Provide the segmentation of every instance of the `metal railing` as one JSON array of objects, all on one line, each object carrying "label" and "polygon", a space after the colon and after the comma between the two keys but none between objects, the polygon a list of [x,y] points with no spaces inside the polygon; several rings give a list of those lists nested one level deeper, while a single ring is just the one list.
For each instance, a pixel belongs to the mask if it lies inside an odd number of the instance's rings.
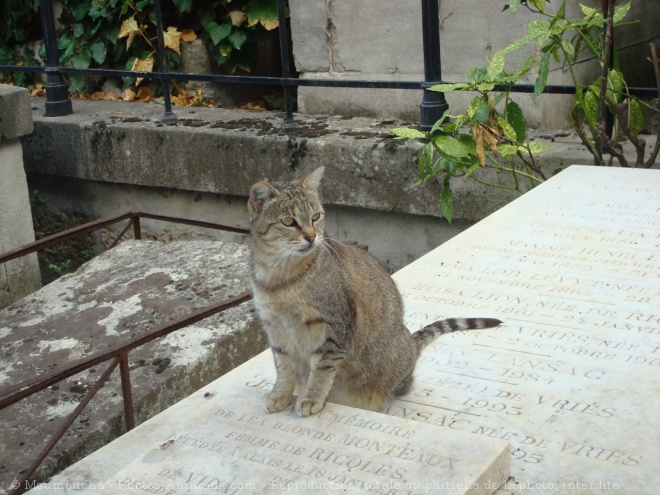
[{"label": "metal railing", "polygon": [[[441,67],[439,9],[438,0],[422,0],[422,26],[424,69],[424,81],[410,81],[303,79],[288,77],[291,67],[285,9],[285,0],[278,0],[279,36],[282,77],[237,76],[208,74],[174,73],[167,71],[161,5],[160,0],[153,0],[157,27],[159,71],[152,72],[64,67],[60,65],[53,11],[52,0],[41,0],[40,7],[42,26],[46,51],[46,66],[14,66],[0,65],[0,71],[34,72],[46,74],[46,116],[62,116],[72,113],[72,106],[62,74],[77,74],[107,77],[141,77],[161,80],[165,110],[162,120],[166,122],[176,122],[177,118],[173,112],[169,88],[170,81],[200,81],[235,84],[252,84],[278,86],[283,89],[285,115],[281,126],[284,131],[294,131],[299,128],[293,117],[292,88],[303,86],[347,88],[370,88],[424,90],[420,108],[420,129],[429,131],[449,106],[443,93],[427,90],[432,86],[442,82]],[[544,93],[571,94],[575,92],[575,86],[550,85],[545,88]],[[656,97],[656,88],[629,88],[630,93],[639,97]],[[506,88],[514,92],[532,93],[535,86],[521,84]]]},{"label": "metal railing", "polygon": [[[53,434],[31,464],[12,485],[12,494],[23,493],[29,486],[28,481],[114,371],[119,365],[121,383],[125,424],[127,432],[135,427],[135,422],[128,353],[141,346],[221,312],[241,304],[251,299],[251,294],[248,290],[238,295],[192,312],[176,320],[157,326],[142,334],[91,354],[78,360],[12,385],[0,389],[0,411],[28,397],[72,376],[103,363],[110,363],[74,410],[66,418]],[[245,234],[250,233],[247,228],[216,223],[142,212],[128,212],[81,225],[5,253],[0,254],[0,265],[11,260],[27,255],[56,244],[82,236],[126,220],[127,224],[107,249],[112,249],[132,226],[135,239],[142,239],[140,218],[146,218]]]}]

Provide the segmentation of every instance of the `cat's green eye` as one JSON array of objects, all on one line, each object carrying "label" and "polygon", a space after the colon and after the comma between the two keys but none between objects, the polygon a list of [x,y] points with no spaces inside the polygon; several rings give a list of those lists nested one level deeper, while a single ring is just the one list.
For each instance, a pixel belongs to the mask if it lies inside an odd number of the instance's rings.
[{"label": "cat's green eye", "polygon": [[281,218],[281,223],[286,226],[293,226],[296,222],[294,218],[290,217],[286,217],[282,219]]},{"label": "cat's green eye", "polygon": [[313,222],[314,220],[314,222],[318,220],[319,220],[320,216],[320,212],[315,213],[311,218]]}]

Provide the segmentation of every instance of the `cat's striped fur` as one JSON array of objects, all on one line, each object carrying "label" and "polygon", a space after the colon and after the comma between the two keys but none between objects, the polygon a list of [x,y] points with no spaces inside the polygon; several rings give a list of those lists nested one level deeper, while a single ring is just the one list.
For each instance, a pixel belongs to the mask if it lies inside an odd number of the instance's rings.
[{"label": "cat's striped fur", "polygon": [[403,322],[403,307],[400,295],[390,276],[372,256],[358,247],[337,242],[324,236],[324,213],[318,189],[324,168],[319,168],[307,177],[290,183],[257,183],[251,188],[248,206],[251,222],[251,264],[254,299],[270,341],[277,372],[277,379],[272,391],[265,399],[265,408],[272,413],[286,408],[297,392],[296,410],[302,417],[319,412],[327,400],[378,411],[393,397],[406,393],[411,388],[414,368],[421,349],[437,336],[450,331],[492,327],[502,323],[495,319],[451,319],[435,322],[411,335]]}]

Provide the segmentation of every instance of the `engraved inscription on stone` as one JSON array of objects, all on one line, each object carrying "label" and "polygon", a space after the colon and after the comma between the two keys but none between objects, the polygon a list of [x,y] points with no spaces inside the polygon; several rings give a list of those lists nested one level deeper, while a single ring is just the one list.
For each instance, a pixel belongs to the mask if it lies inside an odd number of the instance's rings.
[{"label": "engraved inscription on stone", "polygon": [[509,476],[510,444],[500,440],[477,441],[472,435],[444,430],[382,414],[330,404],[317,416],[301,419],[291,408],[271,415],[262,408],[264,391],[271,389],[274,372],[271,352],[266,352],[203,389],[64,473],[54,482],[76,484],[90,492],[103,488],[103,493],[148,493],[164,495],[210,493],[246,494],[265,493],[368,493],[393,495],[438,492],[454,494],[490,494],[503,485]]},{"label": "engraved inscription on stone", "polygon": [[415,389],[389,406],[388,414],[463,432],[512,442],[512,478],[505,487],[515,493],[655,493],[660,480],[656,462],[660,455],[659,387],[660,355],[660,173],[653,171],[606,170],[590,167],[572,167],[538,189],[534,190],[393,276],[404,296],[407,323],[412,331],[438,318],[453,316],[495,316],[506,323],[497,329],[446,335],[424,352],[416,369]]}]

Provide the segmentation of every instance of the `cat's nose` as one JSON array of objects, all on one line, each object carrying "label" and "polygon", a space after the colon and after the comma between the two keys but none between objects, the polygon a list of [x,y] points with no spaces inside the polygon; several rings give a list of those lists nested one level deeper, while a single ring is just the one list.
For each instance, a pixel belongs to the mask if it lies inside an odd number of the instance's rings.
[{"label": "cat's nose", "polygon": [[316,238],[316,234],[317,233],[312,230],[303,230],[302,233],[304,239],[309,243],[313,243]]}]

